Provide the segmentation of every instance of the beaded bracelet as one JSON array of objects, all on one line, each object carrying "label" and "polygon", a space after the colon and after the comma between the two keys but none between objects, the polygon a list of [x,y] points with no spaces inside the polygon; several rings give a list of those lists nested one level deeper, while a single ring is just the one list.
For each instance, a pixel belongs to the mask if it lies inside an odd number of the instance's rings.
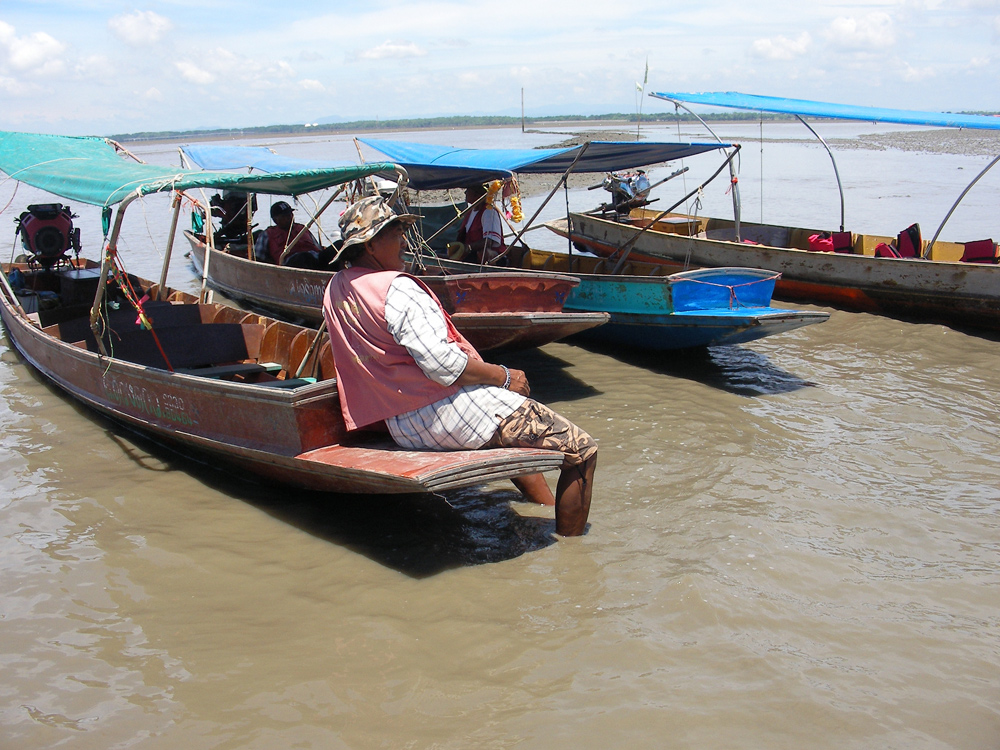
[{"label": "beaded bracelet", "polygon": [[505,376],[505,380],[502,386],[503,389],[508,389],[511,383],[511,374],[507,366],[501,364],[502,369],[504,370]]}]

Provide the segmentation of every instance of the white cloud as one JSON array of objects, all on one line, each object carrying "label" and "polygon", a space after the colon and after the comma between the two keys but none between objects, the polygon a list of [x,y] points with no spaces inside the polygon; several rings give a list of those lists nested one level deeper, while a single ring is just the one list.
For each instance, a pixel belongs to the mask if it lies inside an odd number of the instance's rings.
[{"label": "white cloud", "polygon": [[4,91],[14,96],[20,96],[25,94],[31,89],[21,82],[13,78],[0,76],[0,91]]},{"label": "white cloud", "polygon": [[207,85],[215,82],[215,76],[211,73],[188,61],[177,61],[175,65],[183,78],[193,83],[200,85]]},{"label": "white cloud", "polygon": [[841,17],[834,19],[825,35],[829,41],[834,42],[841,48],[845,47],[875,50],[887,48],[895,43],[895,33],[892,20],[888,14],[883,12],[873,12],[860,18],[848,17]]},{"label": "white cloud", "polygon": [[904,81],[911,82],[919,82],[934,77],[935,73],[934,69],[929,67],[915,68],[907,64],[903,68],[902,77]]},{"label": "white cloud", "polygon": [[425,51],[412,42],[399,42],[387,41],[378,46],[362,52],[358,56],[363,59],[375,60],[389,58],[405,58],[420,57],[426,55]]},{"label": "white cloud", "polygon": [[783,36],[778,36],[771,39],[759,39],[754,41],[751,47],[751,53],[756,56],[773,60],[790,60],[803,55],[807,52],[812,40],[809,32],[803,32],[795,39],[789,39]]},{"label": "white cloud", "polygon": [[313,79],[302,79],[298,84],[301,89],[308,91],[319,91],[317,92],[325,91],[325,88],[321,82]]},{"label": "white cloud", "polygon": [[60,74],[65,70],[65,64],[60,57],[67,47],[46,32],[38,32],[25,36],[17,36],[15,27],[0,21],[0,64],[19,72],[45,77]]},{"label": "white cloud", "polygon": [[168,32],[173,29],[173,23],[168,19],[152,11],[135,11],[134,13],[116,16],[108,20],[108,26],[117,37],[126,43],[135,46],[139,46],[156,43]]},{"label": "white cloud", "polygon": [[161,92],[155,87],[150,87],[143,95],[144,98],[150,101],[157,101],[155,102],[163,101],[164,98]]},{"label": "white cloud", "polygon": [[106,57],[102,55],[91,55],[78,61],[74,68],[76,74],[85,78],[105,79],[110,76],[114,75],[115,69],[110,60]]}]

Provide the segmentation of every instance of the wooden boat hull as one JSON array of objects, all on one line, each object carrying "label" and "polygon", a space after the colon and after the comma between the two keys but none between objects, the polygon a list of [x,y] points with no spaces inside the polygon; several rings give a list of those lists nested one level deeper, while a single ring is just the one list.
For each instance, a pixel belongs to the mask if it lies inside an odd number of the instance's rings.
[{"label": "wooden boat hull", "polygon": [[[563,303],[578,280],[565,274],[546,277],[503,269],[501,275],[429,276],[421,278],[438,297],[458,328],[480,352],[533,348],[605,323],[608,317],[597,312],[563,312]],[[331,276],[330,272],[276,266],[221,252],[214,252],[209,263],[209,284],[233,299],[290,318],[317,325],[322,321],[322,303],[324,291]],[[191,258],[198,272],[203,273],[206,246],[198,237],[186,231],[191,248]]]},{"label": "wooden boat hull", "polygon": [[[562,454],[549,451],[506,449],[495,451],[415,452],[398,449],[386,435],[349,433],[344,426],[331,360],[320,355],[313,383],[291,378],[316,332],[249,314],[238,323],[208,321],[213,314],[231,322],[232,307],[210,305],[186,305],[200,319],[192,326],[167,327],[165,321],[179,310],[174,304],[150,312],[155,330],[159,329],[158,350],[175,361],[174,371],[152,364],[153,348],[128,360],[128,349],[142,350],[130,341],[150,338],[150,332],[124,326],[108,341],[117,342],[120,356],[101,356],[85,338],[86,320],[74,319],[46,325],[38,312],[26,313],[4,287],[0,296],[0,317],[12,343],[28,363],[65,392],[92,409],[158,441],[211,462],[298,487],[340,493],[404,493],[437,491],[559,468]],[[242,337],[249,355],[260,357],[271,334],[282,336],[287,343],[270,354],[280,354],[284,382],[221,379],[207,374],[220,368],[181,368],[175,364],[196,355],[210,362],[211,352],[185,352],[170,347],[182,341],[206,341],[217,332],[234,333]],[[173,293],[176,304],[195,301],[188,295]],[[297,383],[298,387],[271,387]],[[146,290],[150,283],[138,280]]]},{"label": "wooden boat hull", "polygon": [[[836,306],[844,309],[925,320],[939,320],[967,326],[991,329],[1000,329],[1000,270],[998,266],[942,260],[879,258],[863,253],[870,241],[862,247],[856,242],[855,253],[820,253],[798,248],[742,243],[650,229],[638,237],[629,259],[667,263],[669,268],[684,266],[695,268],[740,265],[782,273],[774,294],[781,299]],[[610,256],[635,235],[637,227],[579,214],[572,214],[573,242],[598,255]],[[567,224],[565,220],[548,224],[556,232],[565,235]],[[753,235],[754,225],[749,225],[745,236]],[[809,230],[797,230],[800,235]]]},{"label": "wooden boat hull", "polygon": [[[573,258],[576,277],[581,281],[571,292],[564,306],[566,310],[601,311],[611,315],[606,325],[580,333],[577,337],[657,351],[729,344],[740,344],[827,320],[827,312],[790,310],[770,307],[777,274],[757,269],[737,268],[705,269],[662,276],[663,268],[655,263],[629,265],[634,273],[619,275],[592,272],[607,265],[597,259]],[[552,268],[561,270],[571,261],[568,255],[531,250],[523,257],[524,268],[537,273],[549,273]],[[440,264],[446,269],[459,272],[472,270],[468,264],[441,260]]]}]

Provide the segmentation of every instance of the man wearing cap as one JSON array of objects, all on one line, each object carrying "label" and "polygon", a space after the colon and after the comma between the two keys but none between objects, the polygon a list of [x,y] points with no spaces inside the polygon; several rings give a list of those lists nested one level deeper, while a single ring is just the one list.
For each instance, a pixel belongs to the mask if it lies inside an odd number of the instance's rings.
[{"label": "man wearing cap", "polygon": [[[295,222],[293,208],[285,201],[277,201],[271,206],[270,213],[274,225],[270,226],[260,238],[261,246],[256,254],[259,259],[279,265],[290,265],[300,267],[317,268],[320,249],[312,235],[302,224]],[[294,241],[294,245],[287,247]],[[303,253],[310,254],[303,257]]]},{"label": "man wearing cap", "polygon": [[457,330],[433,293],[415,278],[404,273],[405,231],[418,218],[410,214],[397,215],[380,197],[370,197],[353,204],[340,219],[343,244],[335,262],[350,264],[332,277],[324,296],[324,315],[330,335],[343,413],[348,430],[384,422],[396,443],[407,449],[454,450],[508,447],[536,447],[562,451],[566,455],[554,498],[540,473],[513,481],[530,500],[555,506],[556,532],[567,537],[585,533],[598,448],[592,437],[544,405],[526,397],[530,391],[524,372],[486,362]]}]

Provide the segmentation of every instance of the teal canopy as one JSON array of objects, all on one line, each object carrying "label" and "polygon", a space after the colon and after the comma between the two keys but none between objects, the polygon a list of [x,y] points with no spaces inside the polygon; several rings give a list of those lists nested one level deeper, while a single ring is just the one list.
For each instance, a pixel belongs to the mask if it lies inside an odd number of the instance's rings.
[{"label": "teal canopy", "polygon": [[267,174],[240,174],[192,170],[139,163],[120,154],[108,140],[97,137],[72,137],[0,131],[0,169],[11,178],[66,199],[106,207],[121,201],[130,195],[144,195],[156,192],[200,188],[221,189],[294,196],[345,183],[374,174],[395,171],[395,164],[385,163],[307,169]]},{"label": "teal canopy", "polygon": [[672,101],[767,112],[817,117],[940,127],[1000,130],[1000,117],[976,115],[932,112],[849,105],[727,92],[682,93],[656,92],[650,94],[651,97]]}]

